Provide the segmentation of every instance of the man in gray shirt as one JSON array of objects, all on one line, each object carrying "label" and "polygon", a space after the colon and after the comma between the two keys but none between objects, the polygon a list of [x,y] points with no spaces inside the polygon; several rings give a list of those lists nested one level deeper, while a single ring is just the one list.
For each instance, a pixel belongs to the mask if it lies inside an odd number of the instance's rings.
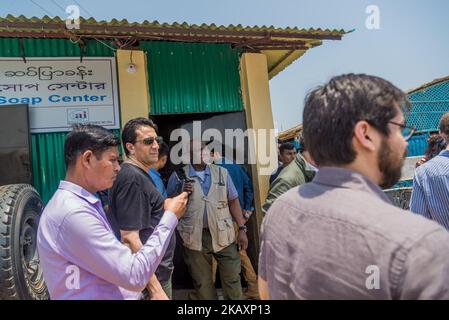
[{"label": "man in gray shirt", "polygon": [[312,182],[290,190],[273,203],[264,220],[262,227],[262,241],[259,262],[259,289],[262,298],[279,299],[449,299],[449,235],[445,229],[433,222],[416,215],[412,215],[392,205],[381,189],[393,186],[399,178],[409,139],[415,130],[405,124],[403,112],[408,104],[404,93],[387,81],[373,76],[350,74],[336,77],[311,92],[306,99],[303,117],[306,146],[320,169]]}]

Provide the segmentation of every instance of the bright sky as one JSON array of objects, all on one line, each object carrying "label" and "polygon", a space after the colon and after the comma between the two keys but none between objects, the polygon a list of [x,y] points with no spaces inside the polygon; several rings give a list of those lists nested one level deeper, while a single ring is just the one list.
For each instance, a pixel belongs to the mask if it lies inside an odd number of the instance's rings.
[{"label": "bright sky", "polygon": [[[304,97],[309,90],[336,75],[349,72],[366,73],[384,77],[405,91],[437,78],[449,75],[449,0],[342,0],[338,1],[330,0],[228,0],[224,1],[212,0],[128,0],[124,1],[98,0],[1,0],[0,17],[9,14],[41,17],[47,15],[66,17],[62,9],[71,4],[80,4],[82,16],[92,16],[97,20],[126,18],[130,22],[147,20],[171,23],[175,22],[228,24],[257,25],[273,25],[277,27],[334,28],[356,31],[344,37],[342,41],[327,41],[320,47],[313,49],[270,81],[272,106],[275,123],[278,129],[284,130],[301,123]],[[365,9],[370,5],[377,5],[380,10],[380,30],[368,30],[364,24],[369,15]]]}]

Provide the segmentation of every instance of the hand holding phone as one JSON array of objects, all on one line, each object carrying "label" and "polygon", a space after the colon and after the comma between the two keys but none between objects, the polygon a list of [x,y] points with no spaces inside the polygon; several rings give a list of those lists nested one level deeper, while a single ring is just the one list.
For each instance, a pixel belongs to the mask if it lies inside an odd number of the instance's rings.
[{"label": "hand holding phone", "polygon": [[194,180],[190,180],[186,181],[186,179],[183,183],[183,191],[188,193],[188,195],[192,194],[193,192],[193,186]]}]

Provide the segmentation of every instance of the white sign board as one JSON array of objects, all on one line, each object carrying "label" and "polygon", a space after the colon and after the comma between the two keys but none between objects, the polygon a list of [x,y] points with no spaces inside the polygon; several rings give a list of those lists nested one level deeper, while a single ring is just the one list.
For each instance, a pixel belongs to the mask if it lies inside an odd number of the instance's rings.
[{"label": "white sign board", "polygon": [[0,106],[11,104],[29,104],[30,110],[30,129],[32,133],[46,132],[69,131],[72,124],[79,123],[90,123],[100,125],[109,129],[116,129],[120,127],[118,101],[116,66],[114,57],[84,57],[81,63],[79,57],[58,57],[56,58],[26,58],[26,63],[20,58],[0,58]]}]

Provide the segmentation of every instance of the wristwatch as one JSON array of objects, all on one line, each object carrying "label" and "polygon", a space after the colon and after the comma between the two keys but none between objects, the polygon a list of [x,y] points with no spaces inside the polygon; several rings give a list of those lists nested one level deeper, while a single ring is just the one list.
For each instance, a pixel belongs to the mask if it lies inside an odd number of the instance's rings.
[{"label": "wristwatch", "polygon": [[247,230],[247,226],[245,225],[241,225],[243,226],[239,226],[238,230],[240,231],[243,230],[246,234]]}]

